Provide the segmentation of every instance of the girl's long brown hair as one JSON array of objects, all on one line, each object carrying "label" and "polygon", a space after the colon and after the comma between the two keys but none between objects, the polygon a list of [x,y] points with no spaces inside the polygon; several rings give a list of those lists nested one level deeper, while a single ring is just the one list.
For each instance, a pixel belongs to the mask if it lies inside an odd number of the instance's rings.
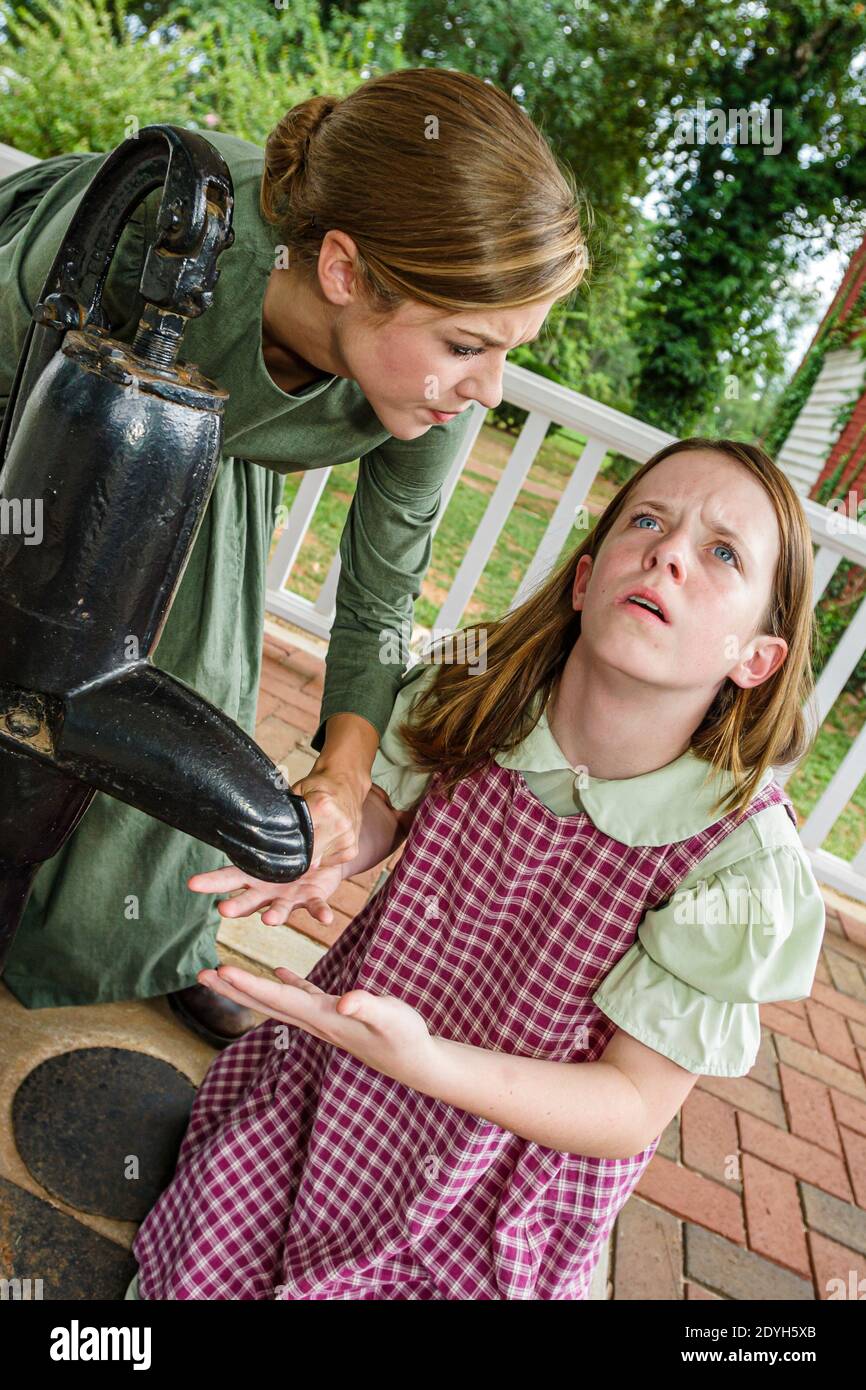
[{"label": "girl's long brown hair", "polygon": [[469,660],[443,663],[398,730],[419,769],[440,773],[439,789],[450,797],[457,782],[481,768],[496,752],[513,750],[535,726],[580,632],[581,614],[571,606],[576,564],[582,555],[595,557],[641,479],[662,460],[685,449],[714,450],[739,462],[761,483],[773,503],[779,530],[780,551],[769,599],[759,630],[785,639],[789,651],[779,669],[759,686],[743,689],[726,679],[690,740],[691,751],[709,764],[707,778],[724,771],[733,775],[733,787],[715,803],[723,814],[741,815],[754,796],[766,769],[797,761],[811,748],[817,729],[807,727],[803,709],[814,699],[813,662],[817,633],[812,604],[813,562],[810,527],[797,495],[786,476],[760,447],[729,440],[692,437],[668,444],[649,459],[610,501],[592,531],[529,597],[500,620],[462,629],[477,636],[464,645],[449,634],[442,643],[477,654],[480,641],[485,642],[486,668],[469,671]]},{"label": "girl's long brown hair", "polygon": [[370,313],[387,316],[408,299],[440,308],[444,314],[490,307],[508,308],[544,300],[567,298],[584,279],[589,265],[585,233],[594,219],[570,169],[557,159],[538,128],[509,94],[471,74],[448,69],[408,68],[370,78],[344,98],[315,96],[290,109],[267,137],[260,195],[261,216],[279,229],[291,261],[313,273],[326,231],[337,228],[351,237],[359,250],[356,266]]}]

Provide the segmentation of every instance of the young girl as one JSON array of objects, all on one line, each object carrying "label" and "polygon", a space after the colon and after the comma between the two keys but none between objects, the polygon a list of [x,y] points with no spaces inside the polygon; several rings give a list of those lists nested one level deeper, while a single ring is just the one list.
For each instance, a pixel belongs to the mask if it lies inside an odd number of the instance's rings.
[{"label": "young girl", "polygon": [[745,1076],[760,1046],[759,1003],[809,996],[824,929],[824,904],[796,830],[795,811],[771,771],[808,751],[803,705],[811,697],[812,557],[809,527],[791,484],[760,449],[723,440],[687,439],[662,449],[621,489],[581,545],[524,604],[481,631],[484,660],[412,667],[405,678],[374,766],[357,859],[285,885],[262,885],[230,867],[190,879],[193,891],[246,890],[220,908],[226,918],[261,910],[264,921],[281,922],[300,904],[328,922],[327,900],[342,879],[381,862],[407,837],[395,870],[305,979],[277,969],[278,984],[229,966],[202,972],[202,982],[272,1016],[215,1059],[197,1095],[172,1181],[145,1219],[133,1245],[140,1271],[127,1296],[151,1299],[584,1299],[605,1238],[699,1074]]}]

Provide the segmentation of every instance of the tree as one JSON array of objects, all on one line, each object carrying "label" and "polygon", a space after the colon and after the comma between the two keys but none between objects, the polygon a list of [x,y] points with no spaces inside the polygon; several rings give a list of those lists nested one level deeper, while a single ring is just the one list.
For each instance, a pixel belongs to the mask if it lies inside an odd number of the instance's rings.
[{"label": "tree", "polygon": [[[792,270],[833,248],[852,249],[866,229],[864,212],[866,111],[855,59],[864,55],[863,3],[811,0],[768,8],[714,2],[703,8],[704,40],[698,58],[703,108],[691,115],[728,132],[728,140],[686,143],[682,106],[669,103],[661,139],[670,153],[662,213],[641,286],[641,308],[635,321],[641,373],[635,393],[635,413],[660,427],[685,432],[720,399],[725,375],[734,372],[748,382],[757,370],[771,376],[783,370],[782,345],[772,318],[775,309],[796,318],[799,306],[786,287]],[[763,107],[767,117],[762,136],[779,125],[779,152],[767,153],[768,144],[740,138],[745,127],[738,122],[733,140],[730,112]],[[671,135],[674,122],[680,127],[680,138]]]}]

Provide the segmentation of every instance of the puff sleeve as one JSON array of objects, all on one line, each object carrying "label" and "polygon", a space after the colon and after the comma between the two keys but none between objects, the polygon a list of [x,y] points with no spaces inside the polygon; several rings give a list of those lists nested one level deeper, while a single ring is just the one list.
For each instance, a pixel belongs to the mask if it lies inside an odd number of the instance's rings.
[{"label": "puff sleeve", "polygon": [[432,774],[427,771],[419,771],[413,762],[404,742],[397,734],[397,728],[407,717],[421,691],[428,688],[438,669],[434,664],[419,662],[405,674],[393,706],[392,712],[376,753],[371,770],[371,781],[386,793],[393,809],[405,810],[415,806],[425,793]]},{"label": "puff sleeve", "polygon": [[804,850],[792,844],[764,848],[673,894],[667,903],[644,914],[635,942],[610,971],[592,997],[597,1006],[622,1029],[691,1072],[730,1077],[746,1075],[755,1061],[761,1042],[760,1003],[807,998],[813,983],[825,927],[825,905]]}]

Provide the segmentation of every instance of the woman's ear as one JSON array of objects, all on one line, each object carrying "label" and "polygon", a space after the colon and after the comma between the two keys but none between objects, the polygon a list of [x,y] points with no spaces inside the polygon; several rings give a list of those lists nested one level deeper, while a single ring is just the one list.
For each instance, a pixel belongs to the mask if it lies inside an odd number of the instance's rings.
[{"label": "woman's ear", "polygon": [[581,611],[593,564],[593,556],[584,553],[578,560],[575,571],[575,576],[572,593],[572,605],[575,610]]},{"label": "woman's ear", "polygon": [[321,245],[317,266],[318,280],[324,294],[331,304],[341,306],[362,298],[362,292],[355,265],[358,252],[356,243],[349,235],[337,229],[328,229]]}]

